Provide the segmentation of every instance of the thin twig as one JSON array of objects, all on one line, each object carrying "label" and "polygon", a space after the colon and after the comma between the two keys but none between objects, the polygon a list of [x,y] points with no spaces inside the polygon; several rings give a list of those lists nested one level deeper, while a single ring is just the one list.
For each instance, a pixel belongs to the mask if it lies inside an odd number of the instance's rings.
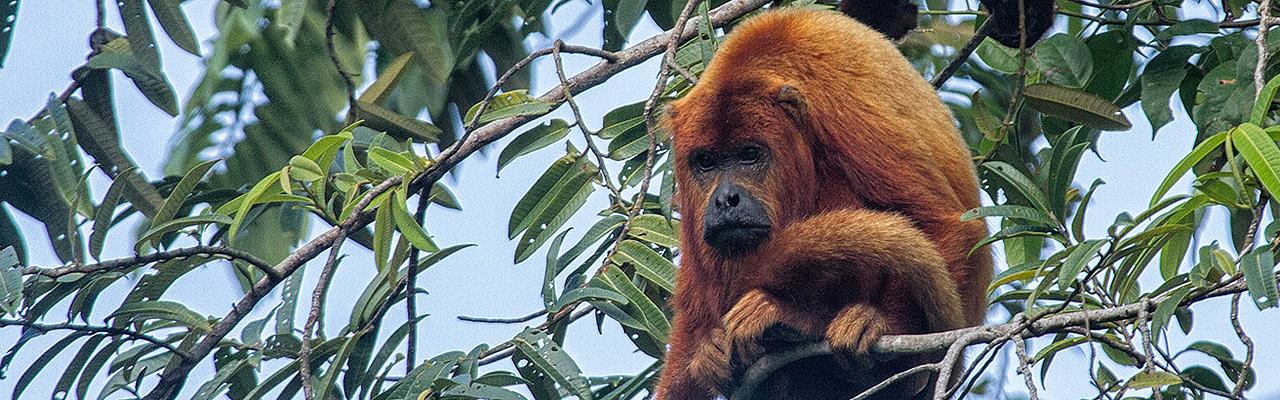
[{"label": "thin twig", "polygon": [[[603,152],[599,150],[592,137],[594,133],[589,128],[573,95],[566,93],[566,102],[569,106],[575,119],[575,124],[584,137],[588,150],[595,157],[601,180],[614,197],[614,201],[621,205],[622,199],[622,193],[613,183],[605,161]],[[557,39],[552,45],[552,55],[556,73],[561,84],[567,84],[568,79],[565,73],[560,51],[564,43]]]},{"label": "thin twig", "polygon": [[988,18],[976,29],[974,34],[966,44],[962,48],[958,49],[955,56],[952,60],[939,74],[935,76],[931,82],[935,89],[940,89],[968,60],[971,55],[988,35],[993,26],[992,19]]},{"label": "thin twig", "polygon": [[253,266],[270,277],[280,279],[280,275],[270,264],[247,252],[223,246],[194,246],[196,247],[183,248],[142,255],[114,259],[92,264],[82,264],[74,263],[55,268],[27,267],[23,269],[23,275],[39,275],[51,278],[58,278],[72,274],[90,274],[109,271],[120,271],[147,264],[204,255],[209,256],[221,256],[231,260],[243,261]]},{"label": "thin twig", "polygon": [[[406,297],[406,311],[408,327],[406,342],[406,357],[405,362],[406,374],[411,373],[416,364],[417,336],[417,311],[415,291],[417,279],[420,250],[415,246],[411,247],[406,276],[406,287],[408,291]],[[417,208],[415,214],[415,220],[418,225],[424,225],[426,209],[430,203],[430,192],[425,186],[419,193]]]},{"label": "thin twig", "polygon": [[1128,10],[1146,5],[1152,2],[1152,0],[1141,0],[1130,3],[1122,4],[1104,4],[1096,2],[1092,2],[1083,0],[1069,0],[1072,2],[1085,6],[1107,10]]},{"label": "thin twig", "polygon": [[1236,293],[1232,295],[1231,303],[1230,318],[1234,330],[1241,341],[1246,347],[1246,356],[1236,382],[1231,392],[1231,398],[1243,398],[1242,394],[1247,383],[1246,380],[1248,376],[1247,372],[1251,367],[1254,355],[1255,349],[1253,340],[1247,334],[1240,323],[1239,316],[1239,305],[1241,297],[1241,293]]},{"label": "thin twig", "polygon": [[164,348],[183,358],[191,357],[186,353],[162,340],[146,334],[126,329],[103,326],[87,325],[67,323],[59,324],[46,324],[17,319],[0,319],[0,328],[11,326],[20,326],[44,332],[56,330],[68,330],[93,333],[100,333],[125,336],[135,340],[145,341]]},{"label": "thin twig", "polygon": [[311,344],[316,324],[322,314],[323,300],[328,288],[337,265],[339,250],[345,241],[346,231],[343,231],[339,238],[332,244],[328,257],[312,295],[312,301],[307,320],[304,325],[304,330],[298,354],[298,362],[300,378],[302,384],[305,400],[313,400],[313,390],[311,381],[310,358],[312,348]]},{"label": "thin twig", "polygon": [[495,318],[477,317],[458,315],[457,319],[468,322],[502,324],[510,324],[527,322],[547,314],[548,310],[540,310],[523,316],[510,318]]},{"label": "thin twig", "polygon": [[350,75],[346,72],[338,58],[334,42],[335,29],[334,22],[334,17],[337,0],[329,0],[327,7],[326,29],[325,31],[327,52],[332,64],[341,77],[345,87],[348,99],[348,104],[354,106],[356,102],[354,82]]},{"label": "thin twig", "polygon": [[1028,395],[1031,400],[1039,400],[1038,391],[1036,387],[1029,367],[1031,363],[1030,358],[1027,353],[1025,339],[1020,338],[1014,340],[1015,352],[1019,360],[1019,364],[1017,368],[1018,373],[1023,376],[1024,382],[1028,390]]},{"label": "thin twig", "polygon": [[1271,19],[1270,14],[1271,0],[1261,0],[1258,10],[1259,18],[1259,31],[1256,38],[1256,44],[1258,53],[1257,57],[1257,61],[1254,72],[1255,98],[1260,96],[1266,81],[1265,72],[1269,57],[1269,53],[1267,43],[1267,38]]}]

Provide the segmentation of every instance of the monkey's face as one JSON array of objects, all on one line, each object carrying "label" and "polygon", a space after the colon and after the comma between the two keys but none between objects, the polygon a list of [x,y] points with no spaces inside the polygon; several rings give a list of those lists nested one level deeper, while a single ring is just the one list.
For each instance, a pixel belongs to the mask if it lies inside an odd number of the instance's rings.
[{"label": "monkey's face", "polygon": [[698,149],[688,160],[695,179],[702,182],[715,182],[704,209],[702,240],[722,255],[734,256],[750,252],[769,238],[773,225],[765,202],[754,194],[760,192],[759,187],[752,187],[754,182],[761,182],[769,169],[769,151],[765,146],[755,143],[746,143],[728,148],[708,149]]},{"label": "monkey's face", "polygon": [[751,254],[768,241],[774,229],[779,229],[811,212],[815,201],[813,156],[797,118],[804,102],[796,88],[782,83],[765,81],[733,81],[717,87],[698,87],[683,99],[673,104],[667,122],[675,137],[675,169],[678,186],[677,199],[684,219],[685,241],[700,240],[719,257],[735,258]]}]

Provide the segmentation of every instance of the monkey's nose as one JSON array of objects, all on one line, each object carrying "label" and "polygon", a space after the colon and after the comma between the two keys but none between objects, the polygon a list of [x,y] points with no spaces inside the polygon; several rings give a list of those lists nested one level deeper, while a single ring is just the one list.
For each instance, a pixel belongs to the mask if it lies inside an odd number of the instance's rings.
[{"label": "monkey's nose", "polygon": [[739,206],[741,202],[742,194],[741,192],[742,188],[736,185],[729,184],[727,185],[720,185],[713,194],[715,206],[719,208],[734,208]]}]

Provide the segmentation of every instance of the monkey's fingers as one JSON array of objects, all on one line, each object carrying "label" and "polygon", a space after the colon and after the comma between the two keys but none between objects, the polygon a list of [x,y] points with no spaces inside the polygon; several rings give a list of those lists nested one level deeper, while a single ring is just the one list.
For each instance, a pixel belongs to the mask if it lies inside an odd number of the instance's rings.
[{"label": "monkey's fingers", "polygon": [[847,367],[867,367],[872,361],[869,356],[870,349],[877,340],[890,332],[890,324],[885,314],[872,305],[859,303],[845,307],[833,320],[827,328],[826,335],[829,344],[836,355],[836,359]]}]

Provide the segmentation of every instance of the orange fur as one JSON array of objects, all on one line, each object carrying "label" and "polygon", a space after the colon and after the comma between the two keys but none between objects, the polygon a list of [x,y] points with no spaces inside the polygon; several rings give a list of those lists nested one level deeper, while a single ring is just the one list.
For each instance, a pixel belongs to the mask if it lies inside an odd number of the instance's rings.
[{"label": "orange fur", "polygon": [[[657,399],[690,400],[710,399],[725,389],[730,357],[758,357],[757,340],[769,326],[779,322],[803,333],[826,337],[833,346],[857,357],[882,335],[931,332],[981,324],[986,310],[985,289],[991,278],[991,258],[987,250],[969,251],[987,232],[982,221],[959,221],[960,214],[979,205],[977,179],[966,148],[952,122],[951,115],[931,87],[882,35],[838,13],[786,8],[764,13],[733,29],[693,90],[673,105],[667,122],[675,137],[676,202],[683,216],[681,265],[673,306],[676,315],[669,349],[657,391]],[[737,182],[761,200],[774,229],[761,247],[741,257],[724,257],[703,242],[703,215],[716,183],[693,178],[689,167],[693,150],[728,148],[747,141],[765,143],[772,156],[767,174],[757,182]],[[833,398],[874,382],[816,384],[811,373],[824,371],[817,362],[799,366],[764,389],[770,398]],[[895,359],[874,369],[878,377],[913,366],[930,358]],[[894,386],[885,398],[914,396],[924,382]]]}]

